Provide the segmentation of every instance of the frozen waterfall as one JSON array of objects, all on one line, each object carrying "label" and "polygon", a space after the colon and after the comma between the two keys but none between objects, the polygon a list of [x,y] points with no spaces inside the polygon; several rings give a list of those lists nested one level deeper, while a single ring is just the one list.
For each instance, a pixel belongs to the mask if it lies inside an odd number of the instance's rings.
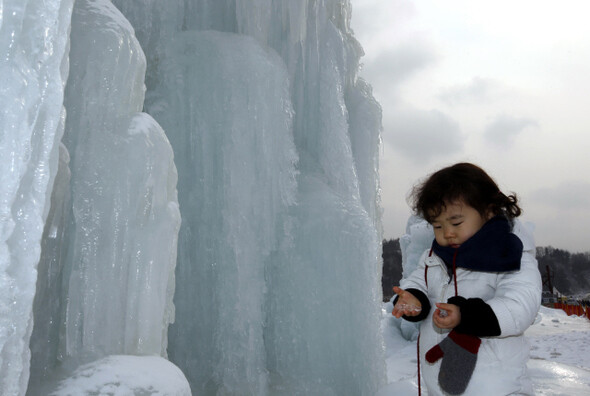
[{"label": "frozen waterfall", "polygon": [[[150,364],[189,380],[167,392],[197,395],[374,395],[386,378],[380,326],[381,245],[378,170],[380,111],[368,85],[357,76],[362,49],[350,30],[351,1],[341,0],[4,0],[0,38],[4,81],[2,88],[2,214],[0,318],[0,394],[62,395],[85,378],[132,372],[107,369],[139,363],[119,355],[132,355]],[[163,385],[144,381],[135,393]],[[166,365],[169,361],[180,369],[178,373]]]}]

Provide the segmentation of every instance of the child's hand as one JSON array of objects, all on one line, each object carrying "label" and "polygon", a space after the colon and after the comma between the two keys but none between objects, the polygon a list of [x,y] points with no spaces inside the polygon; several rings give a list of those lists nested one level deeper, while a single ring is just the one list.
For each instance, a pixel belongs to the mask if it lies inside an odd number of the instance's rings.
[{"label": "child's hand", "polygon": [[421,311],[421,304],[419,300],[411,293],[400,288],[396,286],[392,289],[399,297],[396,303],[392,312],[392,315],[399,319],[402,316],[414,316],[418,315]]},{"label": "child's hand", "polygon": [[452,304],[438,303],[436,304],[437,308],[433,315],[433,321],[436,326],[442,329],[452,329],[459,325],[461,321],[461,314],[459,306]]}]

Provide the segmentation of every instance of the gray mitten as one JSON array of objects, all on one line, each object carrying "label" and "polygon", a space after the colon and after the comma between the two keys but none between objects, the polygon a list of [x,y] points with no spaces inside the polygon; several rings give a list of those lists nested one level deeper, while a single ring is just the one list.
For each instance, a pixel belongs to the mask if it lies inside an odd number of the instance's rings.
[{"label": "gray mitten", "polygon": [[432,348],[426,353],[425,358],[429,363],[433,363],[442,357],[442,360],[438,378],[441,388],[446,392],[452,395],[459,395],[464,392],[471,378],[477,359],[477,354],[481,341],[478,337],[470,335],[462,334],[452,330],[444,340]]}]

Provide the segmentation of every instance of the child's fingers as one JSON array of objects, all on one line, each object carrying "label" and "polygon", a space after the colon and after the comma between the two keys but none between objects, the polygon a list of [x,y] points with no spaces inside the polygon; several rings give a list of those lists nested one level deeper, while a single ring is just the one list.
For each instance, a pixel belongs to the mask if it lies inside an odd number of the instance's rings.
[{"label": "child's fingers", "polygon": [[419,301],[412,293],[400,288],[401,287],[395,287],[393,288],[394,292],[399,296],[398,302],[402,302],[404,303],[416,305],[420,305]]},{"label": "child's fingers", "polygon": [[401,310],[399,306],[397,303],[395,307],[394,305],[394,308],[391,314],[397,318],[399,318],[404,315],[404,313],[402,309]]},{"label": "child's fingers", "polygon": [[442,316],[439,309],[437,309],[434,314],[433,317],[433,321],[436,326],[442,329],[444,329],[448,328],[450,320],[448,316]]},{"label": "child's fingers", "polygon": [[405,290],[400,288],[401,287],[394,286],[393,289],[394,293],[397,294],[398,298],[397,303],[405,303],[406,300],[409,294]]},{"label": "child's fingers", "polygon": [[437,303],[437,308],[434,313],[433,320],[436,326],[440,328],[447,329],[451,329],[457,326],[460,322],[460,311],[459,307],[453,304]]},{"label": "child's fingers", "polygon": [[447,312],[454,311],[457,306],[453,304],[443,303],[436,303],[436,305],[439,309],[447,311]]},{"label": "child's fingers", "polygon": [[421,310],[421,305],[418,299],[416,299],[412,293],[406,291],[398,286],[394,286],[393,290],[399,297],[396,303],[392,312],[392,315],[398,318],[402,316],[415,316],[419,314]]},{"label": "child's fingers", "polygon": [[416,306],[404,304],[400,304],[395,306],[392,312],[392,315],[398,318],[399,318],[403,316],[414,316],[418,315],[421,311],[421,308]]}]

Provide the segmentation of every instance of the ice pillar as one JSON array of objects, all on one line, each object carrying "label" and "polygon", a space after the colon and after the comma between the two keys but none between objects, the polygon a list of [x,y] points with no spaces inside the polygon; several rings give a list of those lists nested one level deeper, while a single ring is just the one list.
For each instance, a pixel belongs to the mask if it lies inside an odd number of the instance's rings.
[{"label": "ice pillar", "polygon": [[43,227],[49,208],[49,198],[57,170],[59,141],[63,132],[63,102],[64,84],[67,77],[67,47],[72,1],[8,0],[1,4],[0,47],[0,74],[2,78],[0,95],[0,200],[0,393],[8,395],[24,394],[29,376],[29,340],[33,325],[32,309],[37,277],[36,270],[40,255]]}]

